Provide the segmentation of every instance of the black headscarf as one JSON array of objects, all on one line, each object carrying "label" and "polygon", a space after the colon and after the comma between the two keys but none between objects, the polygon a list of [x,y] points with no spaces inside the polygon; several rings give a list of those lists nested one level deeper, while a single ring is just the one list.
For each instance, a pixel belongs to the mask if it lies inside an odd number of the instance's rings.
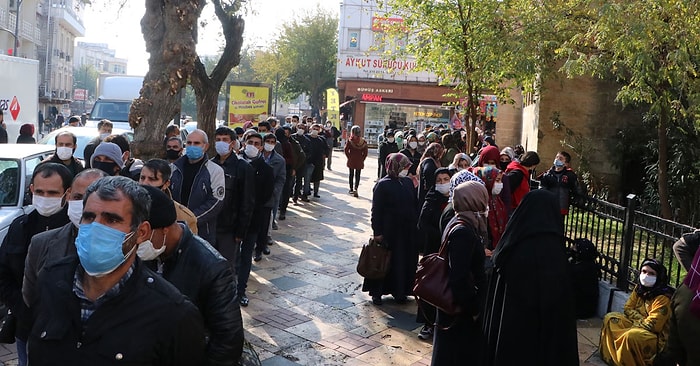
[{"label": "black headscarf", "polygon": [[660,295],[671,297],[673,293],[673,289],[667,285],[669,280],[667,271],[664,265],[655,259],[645,259],[639,267],[640,272],[643,266],[648,266],[654,270],[657,274],[655,284],[651,287],[644,287],[637,278],[637,284],[639,284],[635,287],[635,291],[639,297],[645,300],[652,299]]},{"label": "black headscarf", "polygon": [[536,190],[528,193],[513,214],[509,220],[497,248],[493,253],[492,259],[496,268],[506,260],[513,246],[524,240],[537,235],[552,234],[559,236],[563,238],[563,221],[555,194],[544,190]]},{"label": "black headscarf", "polygon": [[280,143],[286,143],[288,140],[284,128],[277,128],[274,133],[277,139]]}]

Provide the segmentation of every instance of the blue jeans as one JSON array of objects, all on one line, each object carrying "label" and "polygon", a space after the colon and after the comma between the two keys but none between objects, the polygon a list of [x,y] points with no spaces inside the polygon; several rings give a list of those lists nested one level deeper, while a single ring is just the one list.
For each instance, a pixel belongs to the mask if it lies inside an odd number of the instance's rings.
[{"label": "blue jeans", "polygon": [[18,366],[27,366],[28,362],[27,349],[27,342],[16,337],[16,344],[18,355]]},{"label": "blue jeans", "polygon": [[307,163],[306,168],[304,179],[304,185],[303,196],[307,196],[311,194],[311,178],[313,174],[315,168],[315,164]]}]

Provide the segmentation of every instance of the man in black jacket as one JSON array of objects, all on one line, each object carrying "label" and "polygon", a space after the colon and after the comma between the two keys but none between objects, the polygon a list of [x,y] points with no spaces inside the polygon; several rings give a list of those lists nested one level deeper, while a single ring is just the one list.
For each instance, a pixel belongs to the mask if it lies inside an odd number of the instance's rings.
[{"label": "man in black jacket", "polygon": [[236,156],[239,149],[239,142],[236,133],[230,127],[218,127],[215,133],[215,146],[217,154],[211,161],[223,167],[225,180],[225,194],[222,208],[218,215],[217,222],[217,238],[215,247],[229,262],[234,269],[240,249],[240,245],[250,224],[255,205],[255,172],[249,163]]},{"label": "man in black jacket", "polygon": [[59,132],[55,137],[55,144],[56,148],[54,153],[42,162],[52,162],[62,164],[66,166],[74,177],[84,169],[83,165],[79,159],[74,157],[74,155],[77,145],[77,137],[72,133],[68,131]]},{"label": "man in black jacket", "polygon": [[136,256],[137,243],[144,243],[152,233],[148,221],[151,199],[145,188],[129,178],[114,176],[99,179],[88,187],[79,231],[75,241],[78,257],[67,257],[44,268],[39,275],[37,303],[33,310],[35,315],[29,343],[29,355],[33,365],[158,365],[185,366],[205,364],[205,338],[202,317],[198,309],[170,283],[149,269]]},{"label": "man in black jacket", "polygon": [[87,168],[92,167],[92,156],[96,148],[107,136],[111,135],[113,127],[112,122],[106,119],[103,119],[98,122],[97,126],[99,135],[94,138],[85,146],[83,154],[85,163]]},{"label": "man in black jacket", "polygon": [[[250,132],[245,135],[246,145],[243,154],[240,156],[249,162],[255,172],[255,203],[253,216],[250,224],[242,243],[240,256],[239,266],[237,270],[238,280],[238,296],[242,306],[248,306],[249,300],[245,293],[252,264],[251,260],[258,235],[262,230],[266,231],[268,227],[262,227],[262,223],[271,215],[271,208],[264,207],[273,195],[274,183],[273,168],[265,162],[260,151],[263,141],[262,136],[254,132]],[[255,259],[257,261],[261,260],[261,256],[257,255]]]},{"label": "man in black jacket", "polygon": [[17,327],[15,335],[19,360],[19,365],[27,365],[26,345],[31,323],[31,315],[22,297],[22,289],[26,257],[31,239],[34,235],[45,231],[63,226],[69,222],[66,203],[73,177],[68,169],[63,164],[45,163],[37,166],[33,172],[30,189],[33,195],[32,202],[35,210],[28,214],[16,218],[11,224],[0,248],[0,299],[12,312],[17,320]]},{"label": "man in black jacket", "polygon": [[144,186],[149,192],[152,201],[150,223],[151,230],[150,239],[140,243],[136,254],[149,265],[190,299],[199,309],[205,321],[205,327],[209,335],[209,342],[207,348],[207,366],[222,365],[237,365],[242,351],[244,336],[240,307],[236,295],[236,288],[232,268],[228,263],[214,248],[201,238],[192,234],[185,224],[176,221],[175,203],[160,190],[154,187]]}]

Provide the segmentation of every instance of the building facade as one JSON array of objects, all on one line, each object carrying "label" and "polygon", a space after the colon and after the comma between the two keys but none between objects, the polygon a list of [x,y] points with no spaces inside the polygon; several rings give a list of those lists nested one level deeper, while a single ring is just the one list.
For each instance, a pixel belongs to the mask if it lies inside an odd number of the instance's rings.
[{"label": "building facade", "polygon": [[77,42],[74,55],[75,63],[75,68],[81,68],[85,66],[93,66],[99,73],[122,74],[127,74],[127,59],[119,58],[116,57],[116,50],[110,49],[108,45],[104,43],[99,43]]}]

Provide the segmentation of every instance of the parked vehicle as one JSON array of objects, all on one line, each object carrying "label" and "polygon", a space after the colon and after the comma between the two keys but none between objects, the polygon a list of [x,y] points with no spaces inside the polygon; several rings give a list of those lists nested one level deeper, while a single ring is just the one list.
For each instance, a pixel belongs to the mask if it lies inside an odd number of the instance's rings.
[{"label": "parked vehicle", "polygon": [[[77,147],[74,156],[80,159],[84,159],[84,148],[91,140],[99,135],[99,130],[95,127],[72,127],[68,126],[51,132],[40,140],[39,140],[38,144],[44,144],[52,147],[55,146],[55,138],[57,134],[63,131],[68,131],[76,135],[77,143]],[[113,128],[112,133],[115,134],[122,134],[126,136],[130,142],[133,141],[133,131],[128,130]]]},{"label": "parked vehicle", "polygon": [[53,147],[40,144],[0,144],[0,243],[3,240],[12,221],[23,214],[29,213],[34,209],[31,205],[31,195],[29,191],[30,180],[36,166],[54,152]]},{"label": "parked vehicle", "polygon": [[[15,142],[19,133],[21,125],[29,123],[34,125],[36,133],[39,133],[38,122],[38,83],[39,61],[10,56],[0,55],[0,86],[0,108],[3,112],[8,135],[8,142]],[[33,136],[38,139],[38,135]]]},{"label": "parked vehicle", "polygon": [[144,78],[143,76],[132,76],[101,74],[98,79],[97,84],[97,94],[98,98],[95,103],[86,124],[87,127],[95,127],[100,120],[107,119],[113,123],[114,127],[127,130],[132,130],[128,122],[128,118],[131,105],[134,99],[138,98],[140,90],[142,86]]}]

